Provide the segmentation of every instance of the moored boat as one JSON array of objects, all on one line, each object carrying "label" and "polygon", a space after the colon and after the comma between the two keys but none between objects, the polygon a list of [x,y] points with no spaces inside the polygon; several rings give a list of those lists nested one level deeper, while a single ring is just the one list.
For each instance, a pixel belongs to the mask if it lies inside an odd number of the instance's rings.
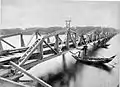
[{"label": "moored boat", "polygon": [[109,58],[101,58],[103,57],[99,58],[95,58],[89,57],[88,56],[81,58],[83,57],[79,57],[76,55],[72,55],[75,59],[81,62],[90,63],[98,63],[96,64],[108,63],[113,60],[116,56],[116,55],[113,56]]}]

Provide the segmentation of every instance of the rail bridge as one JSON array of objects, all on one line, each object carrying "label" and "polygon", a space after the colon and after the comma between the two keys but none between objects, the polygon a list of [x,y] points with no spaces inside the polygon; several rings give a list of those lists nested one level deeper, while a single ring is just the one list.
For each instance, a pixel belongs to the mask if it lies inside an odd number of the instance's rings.
[{"label": "rail bridge", "polygon": [[[41,34],[39,30],[36,30],[33,34],[30,41],[27,43],[29,44],[34,36],[36,37],[36,41],[30,46],[25,46],[25,44],[23,36],[24,35],[23,32],[18,33],[14,34],[6,35],[0,37],[0,66],[8,65],[12,65],[15,69],[22,71],[21,72],[26,74],[36,81],[40,83],[42,85],[46,87],[51,87],[51,86],[43,81],[32,75],[27,72],[27,70],[36,65],[40,63],[56,57],[62,55],[64,59],[64,54],[69,51],[81,47],[79,46],[85,45],[84,41],[83,39],[85,38],[86,43],[90,43],[99,39],[101,39],[107,37],[111,35],[113,36],[114,35],[108,32],[101,32],[97,33],[96,34],[97,30],[94,30],[82,33],[78,33],[75,31],[71,29],[70,24],[70,20],[67,21],[66,22],[66,28],[64,30],[60,30],[50,33],[42,35]],[[16,47],[5,40],[4,39],[4,38],[8,38],[13,36],[17,36],[18,34],[20,37],[20,42],[21,46],[20,48],[16,48]],[[4,50],[4,49],[1,42],[3,42],[7,44],[13,48],[14,49]],[[55,40],[56,41],[51,43],[50,40],[51,37],[54,37]],[[60,37],[63,35],[64,35],[66,39],[67,40],[62,40],[64,39]],[[20,76],[18,75],[14,75],[14,78],[18,78]],[[21,85],[20,87],[27,87],[22,85]],[[14,83],[12,82],[11,82],[9,83]],[[2,80],[1,78],[0,81]],[[7,81],[9,82],[8,79]],[[12,80],[14,80],[13,78]],[[31,60],[33,61],[30,61]]]}]

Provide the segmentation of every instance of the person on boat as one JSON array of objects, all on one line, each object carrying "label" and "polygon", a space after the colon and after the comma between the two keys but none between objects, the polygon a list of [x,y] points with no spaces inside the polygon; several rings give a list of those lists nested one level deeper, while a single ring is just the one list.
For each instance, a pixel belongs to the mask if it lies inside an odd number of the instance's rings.
[{"label": "person on boat", "polygon": [[98,43],[98,47],[101,43],[99,39],[97,43]]},{"label": "person on boat", "polygon": [[80,59],[81,55],[81,52],[79,50],[78,52],[78,56]]},{"label": "person on boat", "polygon": [[83,57],[84,57],[88,56],[87,55],[88,46],[86,45],[82,47],[84,48],[80,49],[83,50],[83,54],[84,52]]}]

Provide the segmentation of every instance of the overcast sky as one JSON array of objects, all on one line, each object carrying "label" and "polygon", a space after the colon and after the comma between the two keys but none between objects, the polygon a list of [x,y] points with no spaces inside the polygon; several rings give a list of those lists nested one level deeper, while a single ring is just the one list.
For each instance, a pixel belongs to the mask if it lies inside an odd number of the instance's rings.
[{"label": "overcast sky", "polygon": [[119,21],[120,20],[119,15],[120,15],[119,10],[119,2],[82,2],[78,0],[2,0],[2,16],[0,28],[15,27],[32,27],[37,26],[41,27],[60,26],[65,26],[65,20],[69,18],[70,17],[72,21],[71,25],[76,26],[90,25],[97,26],[106,26],[116,28],[120,28]]}]

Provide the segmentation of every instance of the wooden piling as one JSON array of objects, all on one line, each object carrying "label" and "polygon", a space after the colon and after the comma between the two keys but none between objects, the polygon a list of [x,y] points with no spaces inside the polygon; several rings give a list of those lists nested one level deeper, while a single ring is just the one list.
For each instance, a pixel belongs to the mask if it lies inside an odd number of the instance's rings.
[{"label": "wooden piling", "polygon": [[36,81],[45,87],[53,87],[42,80],[36,77],[29,73],[24,69],[13,62],[11,60],[10,62],[14,68],[15,67],[18,71],[19,70],[23,73],[27,75],[33,79],[35,81]]},{"label": "wooden piling", "polygon": [[63,62],[63,70],[66,71],[67,67],[66,63],[65,54],[62,54]]},{"label": "wooden piling", "polygon": [[[40,53],[40,48],[41,50],[40,46],[41,45],[39,45],[36,50],[37,50],[38,53]],[[36,41],[38,38],[38,31],[35,32],[36,37]]]},{"label": "wooden piling", "polygon": [[40,48],[39,52],[40,50],[40,59],[43,59],[43,43],[44,42],[40,43],[39,50]]},{"label": "wooden piling", "polygon": [[59,34],[55,35],[55,48],[58,53],[59,51],[59,35],[57,35]]},{"label": "wooden piling", "polygon": [[0,52],[3,51],[3,47],[0,39]]},{"label": "wooden piling", "polygon": [[50,43],[50,38],[48,36],[47,41],[47,43]]},{"label": "wooden piling", "polygon": [[76,41],[77,39],[77,35],[78,34],[74,33],[74,44],[76,48],[77,44]]},{"label": "wooden piling", "polygon": [[23,34],[20,34],[20,37],[21,47],[25,47],[24,39],[23,38]]},{"label": "wooden piling", "polygon": [[66,44],[67,49],[69,49],[69,45],[70,35],[69,37],[70,33],[68,29],[67,33],[67,37]]}]

